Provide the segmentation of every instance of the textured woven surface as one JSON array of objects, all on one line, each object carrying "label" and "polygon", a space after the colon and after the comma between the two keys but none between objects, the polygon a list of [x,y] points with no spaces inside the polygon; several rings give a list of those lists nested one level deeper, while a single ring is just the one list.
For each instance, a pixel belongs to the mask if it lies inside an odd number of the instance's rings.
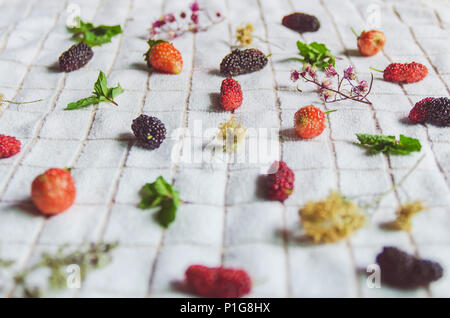
[{"label": "textured woven surface", "polygon": [[[111,265],[90,274],[82,287],[48,295],[83,297],[92,296],[184,296],[174,286],[189,264],[224,265],[246,268],[256,283],[250,296],[296,297],[317,296],[369,297],[376,296],[450,296],[450,128],[408,124],[404,119],[415,102],[426,96],[448,96],[450,83],[449,34],[450,9],[446,1],[435,1],[433,6],[409,1],[379,1],[382,17],[380,29],[387,34],[385,51],[372,58],[362,58],[355,53],[356,43],[349,27],[364,28],[368,1],[301,1],[245,0],[210,1],[231,19],[204,33],[188,34],[173,42],[183,55],[184,69],[180,75],[172,76],[147,72],[141,55],[146,49],[146,31],[153,19],[163,13],[185,9],[186,1],[160,0],[73,0],[80,5],[83,19],[99,24],[121,24],[125,31],[110,44],[95,48],[94,58],[84,69],[68,74],[53,71],[58,56],[72,44],[66,31],[66,1],[0,1],[0,85],[2,93],[14,100],[46,99],[42,103],[20,106],[4,104],[0,111],[0,133],[17,136],[24,145],[19,155],[0,161],[0,258],[16,260],[14,267],[0,272],[0,296],[14,296],[13,272],[35,263],[41,253],[65,242],[74,246],[85,240],[121,241]],[[238,77],[244,90],[244,104],[235,115],[246,127],[278,129],[283,136],[279,154],[296,173],[295,193],[284,204],[266,201],[259,196],[258,184],[261,168],[254,164],[218,164],[213,167],[183,161],[179,155],[171,156],[176,140],[166,140],[159,150],[150,152],[136,146],[130,135],[130,121],[142,113],[160,117],[170,133],[179,127],[190,128],[193,139],[183,136],[183,147],[191,147],[186,141],[196,139],[193,124],[200,119],[204,128],[215,127],[231,115],[217,110],[217,96],[222,78],[217,72],[220,61],[230,51],[231,33],[241,22],[253,22],[257,34],[278,46],[257,41],[255,47],[273,55],[268,66],[259,72]],[[300,95],[289,80],[289,71],[299,65],[282,61],[296,54],[295,42],[299,35],[281,26],[281,17],[294,10],[315,14],[321,22],[320,31],[301,35],[302,40],[323,42],[340,57],[338,70],[352,63],[360,75],[369,77],[368,67],[384,68],[390,62],[418,61],[428,66],[429,75],[419,83],[407,85],[385,83],[377,73],[372,96],[373,106],[346,102],[325,106],[310,86]],[[363,150],[351,144],[357,132],[405,135],[419,138],[427,155],[417,170],[400,189],[386,198],[366,226],[348,240],[337,244],[315,246],[298,243],[299,222],[297,211],[307,200],[324,198],[332,188],[349,196],[364,195],[369,197],[385,191],[401,179],[422,154],[403,157],[367,156]],[[427,289],[403,292],[388,288],[372,289],[367,287],[364,271],[384,245],[394,245],[441,262],[446,271],[444,278]],[[78,189],[76,204],[66,213],[50,218],[37,215],[29,200],[30,185],[35,176],[54,166],[71,167]],[[191,202],[180,207],[176,222],[165,231],[136,206],[140,187],[160,175],[173,182],[184,200]],[[292,139],[293,114],[300,107],[308,104],[340,109],[327,119],[327,128],[321,136],[310,141]],[[109,84],[121,83],[126,92],[117,98],[120,108],[105,104],[77,111],[63,111],[67,103],[89,95],[99,70],[107,72]],[[378,225],[392,219],[397,205],[410,199],[423,199],[431,209],[415,218],[412,232],[385,232]],[[37,272],[29,279],[45,286],[46,272]]]}]

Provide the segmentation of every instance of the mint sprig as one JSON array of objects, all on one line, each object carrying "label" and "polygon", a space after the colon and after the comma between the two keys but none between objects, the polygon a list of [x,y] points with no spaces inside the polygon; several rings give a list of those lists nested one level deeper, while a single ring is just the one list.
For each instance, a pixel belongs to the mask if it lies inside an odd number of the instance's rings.
[{"label": "mint sprig", "polygon": [[79,26],[71,28],[69,27],[67,28],[69,32],[73,33],[72,37],[75,41],[80,42],[84,42],[90,46],[100,46],[103,44],[111,42],[112,37],[122,33],[122,29],[120,25],[115,25],[111,26],[101,25],[94,27],[93,23],[87,23],[79,19]]},{"label": "mint sprig", "polygon": [[179,193],[161,176],[159,176],[154,183],[148,183],[143,186],[140,193],[141,196],[140,209],[147,209],[159,207],[159,209],[155,216],[156,219],[162,226],[167,228],[175,219],[177,210],[180,203],[182,202],[179,198]]},{"label": "mint sprig", "polygon": [[335,57],[331,53],[331,51],[327,48],[325,44],[316,42],[311,42],[310,44],[304,43],[300,41],[297,41],[297,45],[299,53],[304,59],[298,58],[293,58],[303,63],[308,63],[314,66],[324,69],[330,65],[328,64],[335,66]]},{"label": "mint sprig", "polygon": [[88,106],[102,102],[108,102],[112,103],[117,106],[119,105],[113,100],[116,96],[121,94],[125,91],[121,87],[119,82],[118,86],[111,88],[107,88],[107,81],[106,76],[104,72],[100,71],[98,78],[94,86],[94,91],[92,96],[78,100],[78,101],[67,104],[66,110],[71,110],[83,108]]},{"label": "mint sprig", "polygon": [[374,154],[383,152],[384,153],[388,153],[396,155],[407,155],[412,152],[421,151],[421,145],[420,140],[402,135],[400,135],[399,141],[393,136],[376,135],[366,134],[356,134],[358,139],[363,147],[365,147],[370,153]]}]

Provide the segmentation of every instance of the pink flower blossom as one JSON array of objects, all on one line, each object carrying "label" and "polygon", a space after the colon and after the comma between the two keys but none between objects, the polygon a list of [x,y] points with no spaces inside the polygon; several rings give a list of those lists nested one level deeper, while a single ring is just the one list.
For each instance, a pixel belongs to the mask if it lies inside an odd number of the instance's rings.
[{"label": "pink flower blossom", "polygon": [[300,74],[297,70],[293,70],[291,71],[291,75],[290,79],[294,82],[298,81],[300,76]]},{"label": "pink flower blossom", "polygon": [[333,77],[337,75],[337,73],[335,69],[332,64],[329,64],[328,67],[325,68],[325,71],[326,77]]},{"label": "pink flower blossom", "polygon": [[351,80],[355,79],[355,74],[352,66],[349,66],[348,68],[344,70],[344,78],[347,79]]},{"label": "pink flower blossom", "polygon": [[199,6],[198,1],[194,1],[190,6],[191,11],[194,12],[199,11]]}]

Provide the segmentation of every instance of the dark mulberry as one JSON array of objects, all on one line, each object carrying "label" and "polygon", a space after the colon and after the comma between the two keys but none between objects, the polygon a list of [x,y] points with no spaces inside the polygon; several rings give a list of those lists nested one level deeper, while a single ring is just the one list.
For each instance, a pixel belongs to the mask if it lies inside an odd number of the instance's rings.
[{"label": "dark mulberry", "polygon": [[440,264],[432,261],[418,258],[412,255],[410,255],[394,247],[384,247],[383,251],[377,256],[376,261],[380,267],[381,273],[381,278],[383,282],[394,287],[405,289],[410,289],[427,286],[430,283],[439,279],[443,276],[443,269]]},{"label": "dark mulberry", "polygon": [[59,64],[61,72],[69,72],[77,70],[85,65],[90,61],[93,56],[93,51],[90,46],[83,42],[74,45],[62,54],[59,58]]},{"label": "dark mulberry", "polygon": [[439,98],[435,98],[427,102],[426,109],[426,121],[436,125],[443,126],[450,126],[450,99],[446,97],[441,97]]},{"label": "dark mulberry", "polygon": [[243,50],[235,49],[231,53],[224,57],[220,65],[220,70],[221,74],[227,77],[231,77],[237,75],[249,73],[261,70],[265,67],[268,61],[267,57],[260,51],[256,49],[247,49]]},{"label": "dark mulberry", "polygon": [[141,115],[135,119],[134,119],[131,127],[134,134],[142,146],[148,149],[155,149],[159,147],[164,140],[166,135],[166,129],[164,125],[158,118],[145,115]]},{"label": "dark mulberry", "polygon": [[289,15],[284,16],[282,20],[282,24],[286,27],[300,33],[307,32],[313,32],[317,31],[320,27],[320,21],[314,16],[303,13],[297,12]]}]

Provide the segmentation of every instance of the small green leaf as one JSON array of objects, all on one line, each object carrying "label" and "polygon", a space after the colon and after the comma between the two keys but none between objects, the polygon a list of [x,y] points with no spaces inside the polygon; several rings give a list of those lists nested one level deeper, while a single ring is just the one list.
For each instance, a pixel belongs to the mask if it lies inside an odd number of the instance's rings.
[{"label": "small green leaf", "polygon": [[305,58],[303,59],[297,59],[303,63],[309,63],[320,68],[324,69],[330,64],[335,65],[335,59],[333,55],[332,57],[331,51],[327,48],[325,44],[316,42],[311,42],[309,45],[300,41],[297,41],[297,47],[299,50],[299,54]]},{"label": "small green leaf", "polygon": [[73,110],[83,108],[94,104],[98,104],[100,101],[98,97],[96,96],[90,96],[92,97],[84,98],[76,102],[69,103],[66,108],[66,110]]},{"label": "small green leaf", "polygon": [[72,110],[77,109],[85,107],[102,102],[106,102],[113,103],[117,105],[118,104],[114,102],[114,98],[118,95],[124,92],[119,83],[117,87],[111,88],[107,88],[107,81],[106,76],[104,72],[100,71],[97,80],[94,85],[94,95],[80,100],[76,102],[68,103],[66,110]]},{"label": "small green leaf", "polygon": [[384,153],[389,153],[395,155],[407,155],[413,152],[421,150],[421,146],[420,141],[414,138],[408,137],[401,135],[399,141],[396,140],[394,136],[375,135],[365,134],[357,134],[357,137],[361,144],[361,146],[365,147],[370,153],[374,154],[383,152]]},{"label": "small green leaf", "polygon": [[91,23],[87,23],[79,19],[79,27],[72,28],[68,28],[68,31],[74,34],[72,38],[78,42],[84,42],[90,46],[99,46],[103,44],[111,42],[112,37],[122,33],[122,29],[120,25],[107,26],[105,25],[100,25],[96,27]]},{"label": "small green leaf", "polygon": [[95,84],[94,85],[94,90],[97,96],[107,96],[108,94],[107,81],[105,73],[102,71],[100,71],[99,75]]},{"label": "small green leaf", "polygon": [[141,197],[140,208],[145,209],[159,207],[155,215],[155,219],[163,226],[166,227],[175,220],[176,212],[181,201],[179,197],[178,191],[175,190],[172,185],[167,182],[161,175],[153,183],[144,185],[140,192]]}]

